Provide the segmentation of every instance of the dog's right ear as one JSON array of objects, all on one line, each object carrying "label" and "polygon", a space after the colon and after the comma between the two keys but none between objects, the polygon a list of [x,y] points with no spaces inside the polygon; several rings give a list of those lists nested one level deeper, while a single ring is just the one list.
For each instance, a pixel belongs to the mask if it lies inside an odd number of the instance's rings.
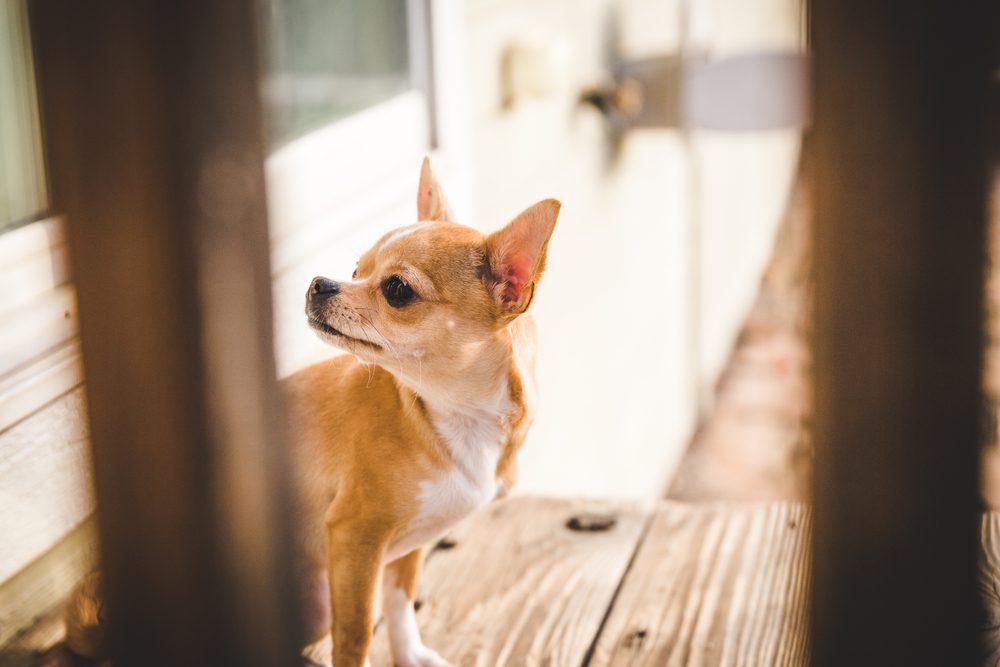
[{"label": "dog's right ear", "polygon": [[548,199],[537,203],[524,211],[505,227],[486,238],[486,254],[491,282],[490,289],[500,309],[501,320],[508,321],[524,312],[530,304],[534,294],[534,290],[544,270],[548,243],[554,228],[561,206],[560,202],[554,199]]},{"label": "dog's right ear", "polygon": [[444,221],[455,222],[453,213],[444,195],[440,185],[431,167],[429,158],[425,157],[422,165],[417,199],[418,221]]}]

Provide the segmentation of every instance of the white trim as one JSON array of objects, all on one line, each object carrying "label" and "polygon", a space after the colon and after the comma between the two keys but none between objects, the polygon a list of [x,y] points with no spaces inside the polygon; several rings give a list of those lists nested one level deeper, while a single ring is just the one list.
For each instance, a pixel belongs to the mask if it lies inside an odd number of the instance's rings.
[{"label": "white trim", "polygon": [[24,258],[46,251],[51,247],[65,243],[62,217],[52,217],[37,221],[0,233],[0,268]]},{"label": "white trim", "polygon": [[435,149],[435,170],[445,185],[447,197],[458,218],[457,222],[478,228],[478,221],[470,218],[472,212],[478,210],[474,197],[475,192],[473,111],[469,94],[470,88],[466,65],[470,54],[466,38],[468,32],[467,19],[467,4],[462,0],[427,0],[429,7],[429,40],[432,46],[433,113]]},{"label": "white trim", "polygon": [[357,194],[391,173],[401,165],[413,162],[429,149],[428,115],[425,95],[417,91],[409,91],[298,139],[279,149],[268,159],[266,167],[272,242],[285,239],[295,231],[321,218],[336,215],[338,206],[357,198]]},{"label": "white trim", "polygon": [[31,415],[45,405],[82,384],[83,380],[82,362],[79,341],[75,338],[32,363],[0,379],[0,433]]},{"label": "white trim", "polygon": [[69,531],[93,511],[94,503],[92,488],[85,399],[82,388],[76,388],[0,434],[0,481],[0,532],[4,537],[4,549],[0,551],[0,582],[4,582],[49,549]]},{"label": "white trim", "polygon": [[37,299],[6,314],[3,324],[0,328],[0,379],[74,337],[78,330],[75,291],[72,285],[62,285],[44,294]]},{"label": "white trim", "polygon": [[430,0],[407,0],[407,6],[410,77],[413,86],[425,96],[428,119],[428,144],[433,148],[437,146],[436,100],[434,62],[434,50],[432,46]]},{"label": "white trim", "polygon": [[5,319],[8,312],[67,282],[70,276],[69,264],[66,254],[67,248],[63,218],[54,217],[37,221],[0,234],[0,318]]}]

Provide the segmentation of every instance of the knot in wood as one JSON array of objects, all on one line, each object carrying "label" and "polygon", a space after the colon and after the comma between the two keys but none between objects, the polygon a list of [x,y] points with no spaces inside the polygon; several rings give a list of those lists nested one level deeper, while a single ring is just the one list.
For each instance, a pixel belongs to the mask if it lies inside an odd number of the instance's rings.
[{"label": "knot in wood", "polygon": [[609,514],[583,513],[572,517],[567,521],[566,526],[570,530],[582,532],[600,532],[609,530],[615,526],[617,522],[617,516]]}]

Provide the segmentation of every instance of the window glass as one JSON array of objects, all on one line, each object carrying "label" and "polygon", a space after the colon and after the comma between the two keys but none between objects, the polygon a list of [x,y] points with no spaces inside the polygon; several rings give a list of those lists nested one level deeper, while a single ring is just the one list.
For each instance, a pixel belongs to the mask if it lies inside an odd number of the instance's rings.
[{"label": "window glass", "polygon": [[0,4],[0,232],[38,217],[46,207],[46,191],[41,139],[26,0],[3,0]]},{"label": "window glass", "polygon": [[270,111],[272,144],[278,146],[319,127],[402,93],[412,87],[410,76],[406,0],[265,0],[269,47],[269,69],[265,83],[265,98]]}]

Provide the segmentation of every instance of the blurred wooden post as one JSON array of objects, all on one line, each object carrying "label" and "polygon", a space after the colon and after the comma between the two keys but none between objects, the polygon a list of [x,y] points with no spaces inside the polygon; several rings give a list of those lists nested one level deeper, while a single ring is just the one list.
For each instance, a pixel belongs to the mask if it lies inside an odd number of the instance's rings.
[{"label": "blurred wooden post", "polygon": [[215,0],[103,0],[91,2],[40,0],[32,4],[55,204],[66,213],[79,301],[103,562],[115,665],[294,665],[298,647],[295,595],[290,554],[289,479],[273,357],[268,238],[266,219],[256,3]]},{"label": "blurred wooden post", "polygon": [[813,663],[817,667],[978,664],[979,607],[975,587],[978,517],[978,429],[981,399],[986,182],[986,97],[990,83],[989,52],[996,37],[996,2],[953,3],[946,0],[899,2],[816,0],[810,4],[814,55],[815,213],[815,493]]}]

